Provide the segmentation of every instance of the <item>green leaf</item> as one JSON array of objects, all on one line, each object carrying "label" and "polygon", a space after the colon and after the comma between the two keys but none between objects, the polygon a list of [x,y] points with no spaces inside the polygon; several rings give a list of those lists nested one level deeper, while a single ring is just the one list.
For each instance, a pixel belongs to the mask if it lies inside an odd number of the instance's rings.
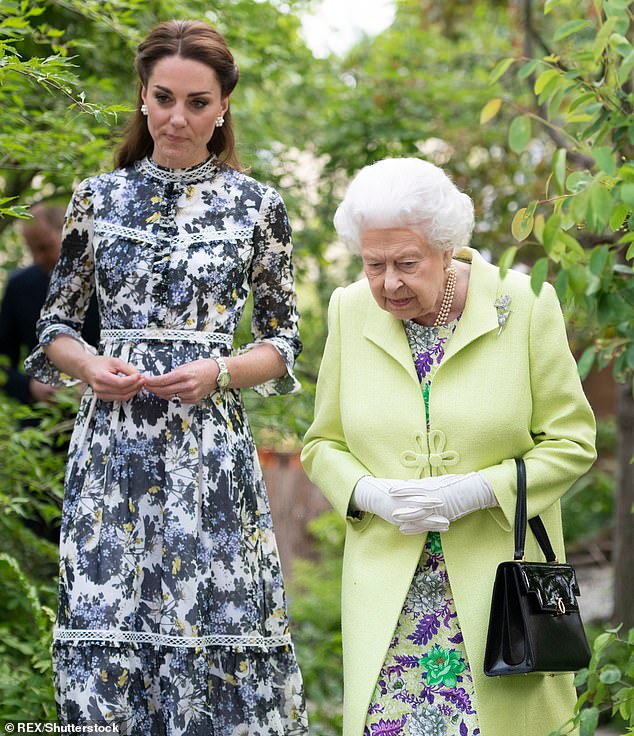
[{"label": "green leaf", "polygon": [[531,138],[531,122],[528,116],[525,115],[517,117],[511,122],[508,139],[510,148],[516,153],[521,153],[527,146]]},{"label": "green leaf", "polygon": [[595,62],[598,62],[601,56],[610,36],[615,29],[617,22],[617,17],[610,17],[605,22],[596,37],[592,47],[592,51]]},{"label": "green leaf", "polygon": [[609,176],[613,176],[616,172],[616,166],[615,153],[611,146],[600,146],[602,147],[597,147],[592,150],[592,155],[600,170],[607,174]]},{"label": "green leaf", "polygon": [[551,81],[556,80],[560,77],[560,72],[555,69],[547,69],[540,74],[536,80],[534,86],[534,91],[536,95],[540,95]]},{"label": "green leaf", "polygon": [[608,223],[611,230],[618,231],[622,227],[629,212],[629,209],[624,204],[616,202],[613,206]]},{"label": "green leaf", "polygon": [[489,77],[489,83],[492,84],[501,78],[511,65],[515,62],[515,58],[505,58],[498,62],[492,71]]},{"label": "green leaf", "polygon": [[[574,683],[575,687],[579,687],[585,684],[588,678],[589,672],[588,668],[584,668],[580,670],[575,674]],[[592,349],[592,354],[594,357],[594,352]],[[584,353],[587,352],[588,348]]]},{"label": "green leaf", "polygon": [[606,245],[595,246],[591,254],[589,266],[590,266],[590,271],[597,276],[600,276],[607,262],[609,254],[609,247]]},{"label": "green leaf", "polygon": [[597,183],[590,189],[590,199],[587,214],[587,223],[590,228],[596,232],[600,232],[607,226],[612,206],[612,199],[610,193],[605,186]]},{"label": "green leaf", "polygon": [[566,182],[566,187],[569,192],[574,193],[580,192],[588,186],[592,180],[592,175],[587,171],[575,171],[568,176]]},{"label": "green leaf", "polygon": [[543,244],[543,238],[545,223],[545,219],[543,214],[539,213],[534,219],[533,232],[535,236],[539,243]]},{"label": "green leaf", "polygon": [[548,14],[552,10],[561,5],[568,4],[571,0],[546,0],[544,8],[544,14]]},{"label": "green leaf", "polygon": [[553,38],[554,41],[559,41],[589,26],[590,24],[587,20],[577,19],[565,23],[554,33]]},{"label": "green leaf", "polygon": [[547,253],[550,253],[555,243],[556,236],[560,230],[561,218],[557,215],[552,215],[546,220],[543,232],[543,246]]},{"label": "green leaf", "polygon": [[614,634],[607,632],[603,632],[596,637],[593,643],[593,650],[595,654],[597,654],[614,639]]},{"label": "green leaf", "polygon": [[534,265],[531,274],[531,288],[536,295],[540,295],[539,294],[548,274],[548,258],[540,258]]},{"label": "green leaf", "polygon": [[621,677],[621,671],[616,665],[610,664],[606,664],[602,669],[600,675],[600,681],[603,683],[608,685],[617,683]]},{"label": "green leaf", "polygon": [[538,59],[532,59],[524,64],[519,70],[517,74],[520,79],[524,79],[532,75],[537,68],[542,62]]},{"label": "green leaf", "polygon": [[501,108],[502,102],[502,98],[494,98],[489,100],[486,104],[482,109],[480,115],[480,124],[485,124],[494,118],[498,113]]},{"label": "green leaf", "polygon": [[512,233],[516,240],[521,241],[525,239],[531,233],[533,226],[533,216],[526,208],[522,208],[517,211],[513,219],[511,226]]},{"label": "green leaf", "polygon": [[626,260],[634,260],[634,242],[632,242],[628,248],[627,252],[626,253]]},{"label": "green leaf", "polygon": [[559,273],[556,279],[555,284],[555,288],[557,295],[559,299],[562,303],[566,302],[568,294],[568,286],[569,280],[567,271],[562,269]]},{"label": "green leaf", "polygon": [[621,200],[630,210],[634,210],[634,182],[626,182],[621,184],[619,193]]},{"label": "green leaf", "polygon": [[565,190],[566,160],[567,151],[563,148],[559,148],[555,153],[553,157],[552,170],[556,189],[559,194],[563,194]]},{"label": "green leaf", "polygon": [[499,265],[500,273],[501,277],[504,277],[508,271],[512,266],[518,249],[517,246],[511,246],[505,250],[499,260],[498,267]]},{"label": "green leaf", "polygon": [[[589,346],[584,351],[578,361],[578,372],[581,380],[585,380],[591,371],[595,358],[594,346]],[[588,671],[585,669],[585,677],[582,682],[578,683],[575,678],[575,684],[585,684],[588,677]]]},{"label": "green leaf", "polygon": [[591,707],[581,711],[580,718],[580,736],[593,736],[598,725],[599,715],[599,710],[595,707]]}]

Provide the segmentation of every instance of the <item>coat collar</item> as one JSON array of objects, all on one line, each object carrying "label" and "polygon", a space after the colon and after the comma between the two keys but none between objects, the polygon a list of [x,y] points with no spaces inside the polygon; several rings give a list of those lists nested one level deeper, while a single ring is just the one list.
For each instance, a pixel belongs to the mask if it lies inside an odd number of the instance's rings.
[{"label": "coat collar", "polygon": [[[452,338],[448,343],[443,362],[446,361],[480,336],[498,328],[497,313],[494,305],[497,295],[499,280],[497,268],[486,262],[478,252],[470,248],[463,248],[456,254],[455,258],[471,262],[471,275],[463,314]],[[369,305],[363,330],[363,335],[387,353],[400,364],[413,380],[418,381],[406,335],[401,321],[378,306],[369,292]]]}]

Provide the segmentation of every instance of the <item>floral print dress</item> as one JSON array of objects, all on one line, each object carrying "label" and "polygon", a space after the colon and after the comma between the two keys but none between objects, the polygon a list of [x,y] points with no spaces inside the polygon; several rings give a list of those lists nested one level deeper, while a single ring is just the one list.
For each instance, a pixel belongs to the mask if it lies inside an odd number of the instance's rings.
[{"label": "floral print dress", "polygon": [[[474,701],[474,688],[442,550],[441,534],[430,531],[405,601],[370,703],[364,736],[476,736],[480,733]],[[405,322],[405,328],[424,399],[429,429],[429,397],[433,377],[444,356],[445,346],[458,324],[457,319],[445,326],[428,327],[412,322]]]},{"label": "floral print dress", "polygon": [[[239,390],[216,390],[194,406],[161,399],[144,389],[126,403],[97,400],[90,387],[84,392],[71,441],[66,475],[60,558],[59,607],[53,642],[55,685],[61,723],[115,723],[122,733],[143,736],[300,736],[308,732],[301,678],[290,639],[282,579],[265,486]],[[276,347],[288,368],[285,376],[255,388],[262,394],[288,393],[299,387],[291,369],[300,349],[292,267],[290,230],[284,206],[277,192],[212,159],[189,169],[169,170],[146,158],[130,167],[87,179],[77,189],[68,208],[61,255],[38,326],[40,344],[26,361],[30,374],[55,385],[70,382],[47,359],[42,347],[63,333],[77,339],[91,293],[96,289],[102,328],[100,353],[121,358],[147,374],[162,374],[193,360],[231,354],[235,330],[250,292],[253,296],[253,342],[242,351],[266,341]]]}]

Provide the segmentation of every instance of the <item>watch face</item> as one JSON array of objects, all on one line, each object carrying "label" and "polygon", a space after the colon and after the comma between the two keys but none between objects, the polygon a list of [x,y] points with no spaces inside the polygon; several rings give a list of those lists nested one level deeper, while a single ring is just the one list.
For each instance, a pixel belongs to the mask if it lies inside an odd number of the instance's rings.
[{"label": "watch face", "polygon": [[229,384],[230,380],[230,376],[229,372],[225,369],[219,373],[217,380],[218,387],[225,388]]},{"label": "watch face", "polygon": [[231,378],[230,373],[224,361],[220,359],[217,362],[220,369],[219,373],[217,377],[217,385],[221,388],[227,387],[230,382]]}]

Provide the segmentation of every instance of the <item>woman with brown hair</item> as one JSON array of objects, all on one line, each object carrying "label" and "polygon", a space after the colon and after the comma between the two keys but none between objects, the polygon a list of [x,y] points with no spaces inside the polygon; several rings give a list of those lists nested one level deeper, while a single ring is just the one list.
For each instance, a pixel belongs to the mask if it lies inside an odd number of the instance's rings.
[{"label": "woman with brown hair", "polygon": [[[299,387],[292,368],[300,349],[288,217],[278,193],[238,171],[229,104],[239,73],[223,37],[204,22],[170,21],[157,26],[138,48],[139,108],[127,132],[114,171],[86,179],[77,187],[67,212],[62,251],[38,326],[39,344],[26,362],[33,377],[57,385],[78,380],[86,384],[71,443],[66,479],[60,561],[60,599],[53,646],[56,692],[61,723],[113,723],[125,734],[294,736],[307,733],[302,683],[289,635],[282,579],[266,492],[239,389],[251,387],[263,395],[290,393]],[[80,338],[81,325],[92,291],[97,293],[102,327],[100,348],[97,354]],[[233,336],[250,291],[253,295],[253,342],[233,352]]]}]

